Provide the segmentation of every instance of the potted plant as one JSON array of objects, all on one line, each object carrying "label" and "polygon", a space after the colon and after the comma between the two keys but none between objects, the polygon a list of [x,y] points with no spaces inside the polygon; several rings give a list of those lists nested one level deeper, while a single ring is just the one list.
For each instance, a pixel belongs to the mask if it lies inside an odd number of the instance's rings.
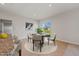
[{"label": "potted plant", "polygon": [[37,28],[37,33],[41,34],[43,32],[42,28]]}]

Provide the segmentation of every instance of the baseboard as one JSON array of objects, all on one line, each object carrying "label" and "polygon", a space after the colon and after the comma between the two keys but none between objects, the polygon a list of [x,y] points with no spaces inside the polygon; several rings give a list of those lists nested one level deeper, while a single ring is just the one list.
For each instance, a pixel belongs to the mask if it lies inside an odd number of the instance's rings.
[{"label": "baseboard", "polygon": [[79,43],[70,41],[59,39],[61,41],[66,42],[72,44],[79,45]]},{"label": "baseboard", "polygon": [[[70,41],[59,39],[57,39],[57,40],[65,42],[72,44],[79,45],[79,43],[77,42]],[[23,38],[20,40],[24,39],[28,39],[26,38]]]}]

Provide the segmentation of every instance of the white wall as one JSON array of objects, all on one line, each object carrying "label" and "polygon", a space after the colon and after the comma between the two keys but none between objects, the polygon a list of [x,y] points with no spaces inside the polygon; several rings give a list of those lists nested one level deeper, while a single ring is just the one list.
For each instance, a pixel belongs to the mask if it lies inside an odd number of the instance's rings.
[{"label": "white wall", "polygon": [[[57,37],[57,39],[65,41],[72,43],[79,44],[79,9],[73,9],[75,10],[71,10],[71,11],[60,14],[54,17],[48,18],[50,19],[44,19],[47,20],[52,20],[52,29],[55,33],[56,31]],[[19,16],[15,15],[5,12],[0,11],[0,19],[6,19],[13,20],[14,34],[15,34],[20,38],[18,39],[22,39],[26,37],[26,33],[29,32],[25,30],[25,22],[31,22],[35,23],[34,27],[36,28],[37,26],[37,22],[33,20]]]},{"label": "white wall", "polygon": [[18,36],[19,39],[27,38],[27,32],[29,31],[25,30],[25,22],[30,22],[34,23],[33,30],[32,32],[34,32],[37,26],[37,22],[32,19],[30,19],[17,15],[9,13],[5,11],[0,10],[0,19],[5,19],[14,21],[13,22],[13,30],[14,34]]},{"label": "white wall", "polygon": [[[58,15],[54,17],[52,17],[48,19],[45,19],[48,20],[52,20],[52,29],[55,33],[56,31],[57,37],[57,39],[60,40],[72,43],[77,44],[79,44],[79,9],[73,9],[75,10],[71,10],[64,13]],[[44,20],[44,21],[45,21],[45,20]]]}]

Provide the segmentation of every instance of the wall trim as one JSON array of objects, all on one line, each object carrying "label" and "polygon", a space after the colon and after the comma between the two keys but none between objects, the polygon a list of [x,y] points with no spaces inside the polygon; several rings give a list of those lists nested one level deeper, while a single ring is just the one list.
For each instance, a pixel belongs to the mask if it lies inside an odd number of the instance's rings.
[{"label": "wall trim", "polygon": [[79,43],[77,42],[70,41],[59,39],[61,41],[66,42],[72,44],[79,45]]}]

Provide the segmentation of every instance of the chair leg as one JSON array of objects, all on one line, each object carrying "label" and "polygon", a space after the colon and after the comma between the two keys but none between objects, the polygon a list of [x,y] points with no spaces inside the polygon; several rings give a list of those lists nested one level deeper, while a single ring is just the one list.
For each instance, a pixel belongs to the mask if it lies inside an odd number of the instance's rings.
[{"label": "chair leg", "polygon": [[33,41],[33,52],[34,50],[34,39]]},{"label": "chair leg", "polygon": [[40,53],[41,51],[42,44],[40,40],[40,42]]},{"label": "chair leg", "polygon": [[21,48],[19,51],[19,56],[21,56]]},{"label": "chair leg", "polygon": [[53,41],[54,43],[54,45],[56,45],[55,40]]},{"label": "chair leg", "polygon": [[28,38],[28,43],[29,41],[29,36]]},{"label": "chair leg", "polygon": [[48,46],[49,44],[49,37],[48,39]]}]

